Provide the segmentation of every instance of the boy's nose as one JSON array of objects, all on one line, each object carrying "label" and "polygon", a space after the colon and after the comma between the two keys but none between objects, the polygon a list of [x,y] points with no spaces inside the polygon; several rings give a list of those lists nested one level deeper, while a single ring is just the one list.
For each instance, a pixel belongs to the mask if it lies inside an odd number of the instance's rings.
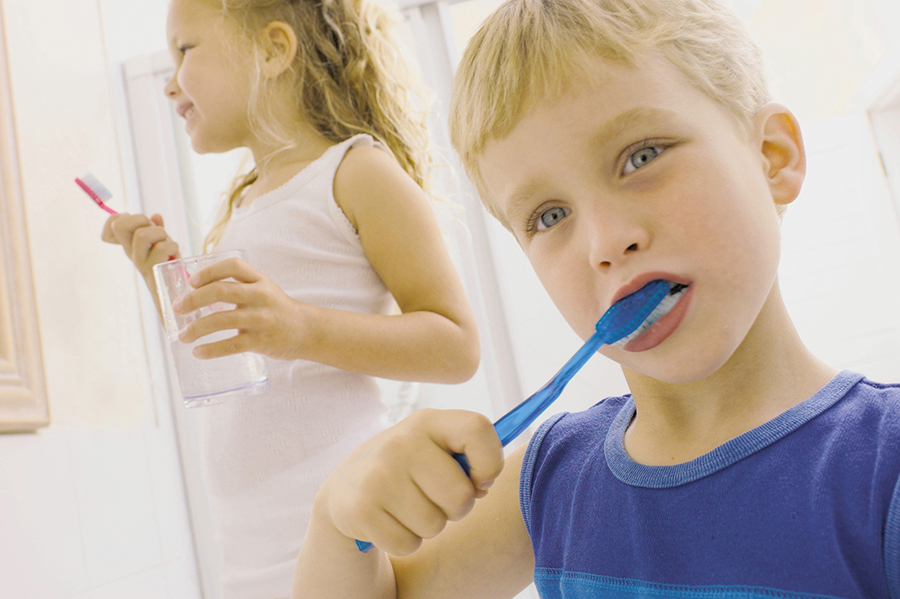
[{"label": "boy's nose", "polygon": [[612,215],[606,214],[602,220],[596,219],[587,232],[589,239],[589,257],[592,267],[604,273],[621,266],[629,260],[631,256],[647,249],[650,243],[650,235],[646,228],[636,221],[623,215]]}]

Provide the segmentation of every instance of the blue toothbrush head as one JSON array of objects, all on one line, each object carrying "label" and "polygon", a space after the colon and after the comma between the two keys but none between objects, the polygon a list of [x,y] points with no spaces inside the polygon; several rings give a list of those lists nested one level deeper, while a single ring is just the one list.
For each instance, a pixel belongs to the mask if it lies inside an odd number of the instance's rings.
[{"label": "blue toothbrush head", "polygon": [[640,334],[674,305],[686,286],[658,279],[652,281],[639,290],[623,298],[610,307],[597,323],[596,330],[603,340],[604,344],[624,344]]}]

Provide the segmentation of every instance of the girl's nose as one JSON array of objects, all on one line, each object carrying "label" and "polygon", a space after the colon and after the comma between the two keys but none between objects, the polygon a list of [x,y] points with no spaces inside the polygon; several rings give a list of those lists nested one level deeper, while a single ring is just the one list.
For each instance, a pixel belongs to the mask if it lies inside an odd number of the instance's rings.
[{"label": "girl's nose", "polygon": [[178,91],[178,85],[174,76],[167,80],[164,89],[164,94],[169,98],[173,100]]}]

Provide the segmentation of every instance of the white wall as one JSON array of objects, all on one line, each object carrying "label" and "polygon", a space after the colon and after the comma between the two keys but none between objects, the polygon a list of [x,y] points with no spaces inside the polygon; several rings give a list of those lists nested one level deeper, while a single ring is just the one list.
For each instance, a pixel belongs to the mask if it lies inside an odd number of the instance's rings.
[{"label": "white wall", "polygon": [[891,46],[900,40],[900,2],[893,0],[762,0],[757,10],[748,20],[751,32],[770,63],[777,98],[795,112],[802,123],[822,120],[843,114],[856,91]]},{"label": "white wall", "polygon": [[91,170],[118,196],[111,204],[122,210],[122,166],[110,98],[109,73],[99,8],[96,0],[4,0],[2,4],[10,65],[21,168],[52,424],[35,434],[0,436],[0,596],[11,599],[186,598],[199,597],[193,552],[169,407],[152,376],[146,355],[139,285],[120,250],[100,242],[99,235],[105,216],[73,183],[73,178]]}]

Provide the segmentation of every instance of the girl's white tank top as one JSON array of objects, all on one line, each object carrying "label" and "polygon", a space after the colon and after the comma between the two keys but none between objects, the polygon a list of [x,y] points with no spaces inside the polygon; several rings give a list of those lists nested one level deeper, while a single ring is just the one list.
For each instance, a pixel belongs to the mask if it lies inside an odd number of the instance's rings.
[{"label": "girl's white tank top", "polygon": [[[196,409],[201,419],[201,451],[204,477],[217,538],[222,548],[223,599],[289,597],[295,561],[309,521],[314,494],[329,472],[357,446],[383,428],[384,407],[375,379],[306,360],[286,361],[266,358],[270,390],[264,394]],[[379,145],[366,135],[358,135],[330,148],[281,187],[255,199],[249,206],[236,208],[216,250],[246,249],[248,262],[268,276],[292,298],[320,306],[361,313],[388,314],[393,308],[393,298],[366,258],[359,237],[332,194],[335,174],[350,147]]]}]

